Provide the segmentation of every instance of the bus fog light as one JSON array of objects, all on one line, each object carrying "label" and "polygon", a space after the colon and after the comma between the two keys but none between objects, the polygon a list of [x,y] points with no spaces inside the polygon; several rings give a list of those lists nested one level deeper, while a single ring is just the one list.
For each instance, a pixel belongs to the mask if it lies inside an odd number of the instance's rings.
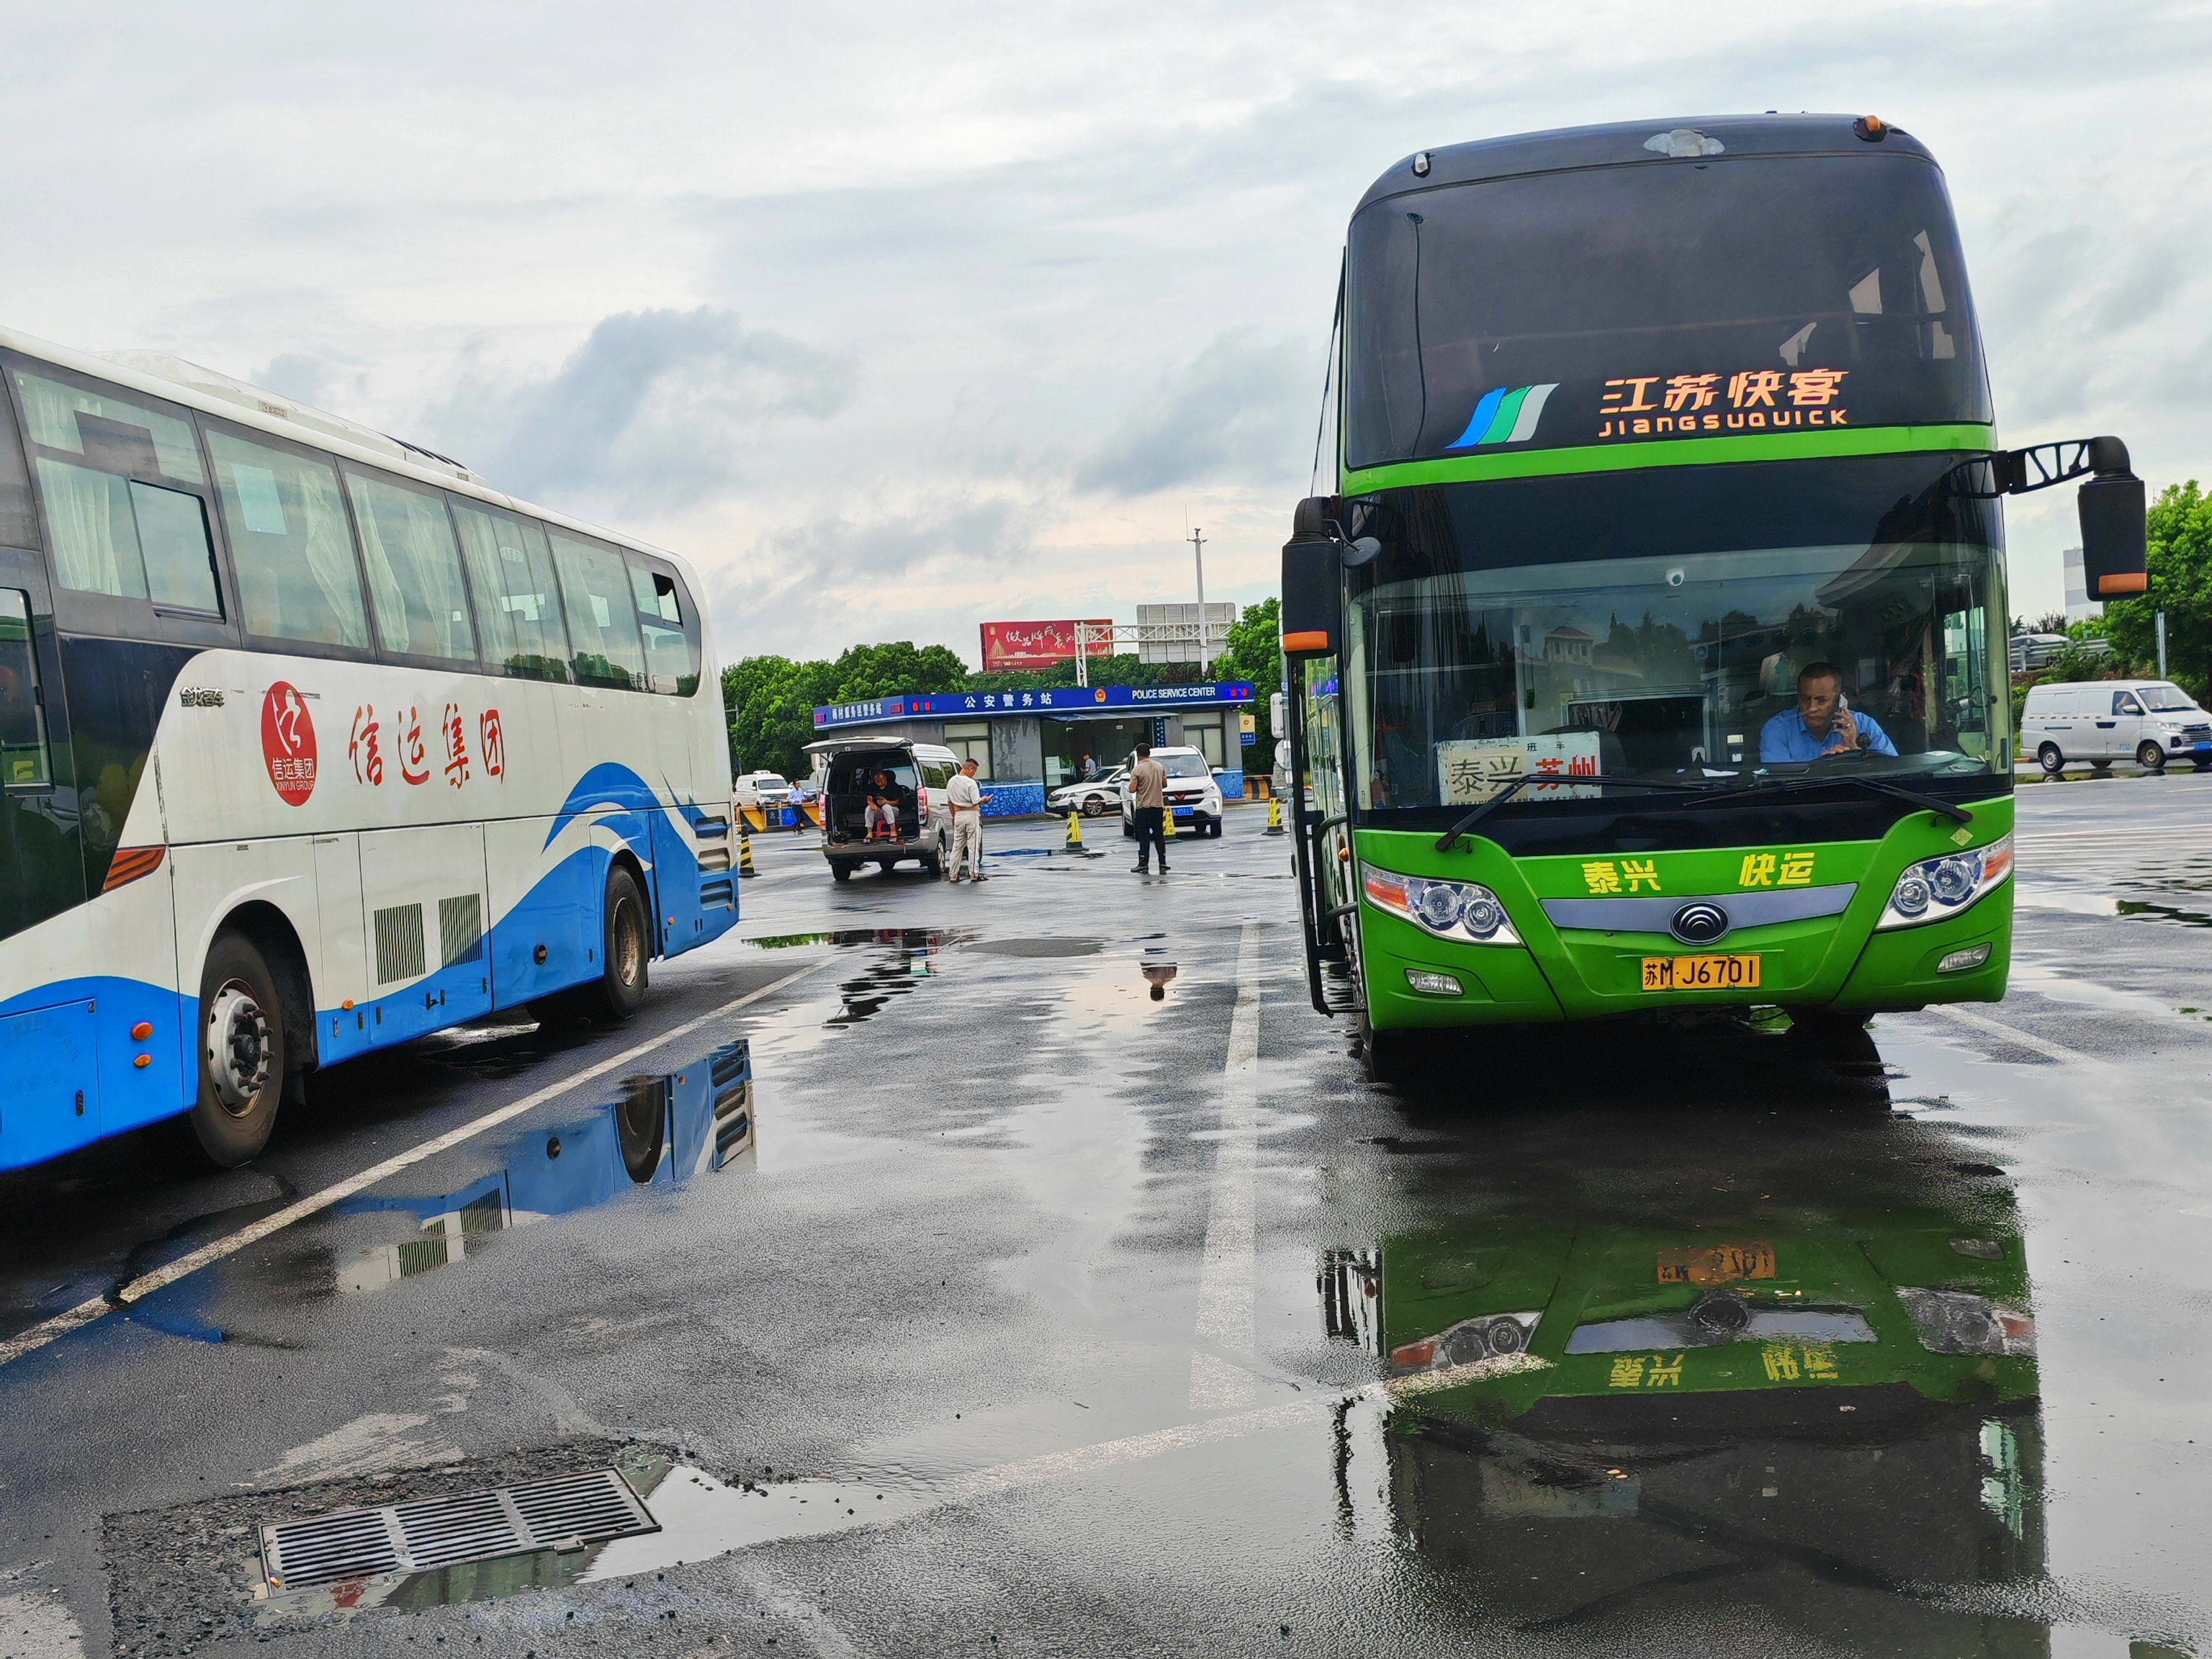
[{"label": "bus fog light", "polygon": [[1944,919],[1963,911],[2010,877],[2014,854],[2009,834],[1988,845],[1917,862],[1900,873],[1876,927],[1888,930]]},{"label": "bus fog light", "polygon": [[1462,994],[1462,988],[1459,981],[1452,975],[1437,972],[1409,969],[1406,970],[1407,981],[1413,989],[1424,994],[1456,997]]},{"label": "bus fog light", "polygon": [[1942,957],[1936,966],[1940,974],[1957,973],[1980,968],[1989,960],[1992,948],[1991,943],[1985,942],[1977,945],[1952,951]]}]

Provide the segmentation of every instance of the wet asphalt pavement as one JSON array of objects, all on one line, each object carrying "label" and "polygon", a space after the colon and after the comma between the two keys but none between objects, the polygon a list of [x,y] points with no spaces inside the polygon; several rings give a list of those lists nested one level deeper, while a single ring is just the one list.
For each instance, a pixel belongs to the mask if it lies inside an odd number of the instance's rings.
[{"label": "wet asphalt pavement", "polygon": [[[2004,1005],[1880,1019],[1867,1048],[1812,1057],[1771,1030],[1474,1036],[1453,1073],[1404,1097],[1364,1085],[1343,1027],[1308,1007],[1285,847],[1240,811],[1220,842],[1178,841],[1174,876],[1137,880],[1108,819],[1092,860],[1056,857],[1059,826],[993,827],[990,884],[957,888],[905,873],[834,886],[807,843],[764,838],[737,938],[658,969],[645,1012],[615,1032],[483,1027],[324,1075],[254,1166],[220,1176],[183,1173],[153,1133],[0,1179],[0,1656],[195,1651],[751,1654],[2146,1654],[2212,1651],[2204,1492],[2212,1485],[2211,776],[2023,787],[2014,991]],[[511,1488],[611,1468],[660,1529],[580,1547],[558,1522],[527,1552],[270,1588],[258,1528],[353,1509]],[[1387,1352],[1524,1281],[1534,1310],[1572,1290],[1642,1344],[1541,1360],[1510,1345],[1443,1373],[1394,1371]],[[1952,1363],[1911,1343],[1893,1291],[1941,1272],[2016,1305],[2002,1358]],[[1760,1347],[1648,1316],[1656,1275],[1747,1287],[1804,1340]],[[126,1304],[44,1341],[55,1317],[122,1292]]]}]

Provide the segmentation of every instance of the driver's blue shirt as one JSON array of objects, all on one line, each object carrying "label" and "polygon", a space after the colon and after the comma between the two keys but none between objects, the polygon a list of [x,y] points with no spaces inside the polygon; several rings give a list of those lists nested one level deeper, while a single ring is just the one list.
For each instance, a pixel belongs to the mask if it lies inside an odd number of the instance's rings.
[{"label": "driver's blue shirt", "polygon": [[[1798,710],[1790,708],[1771,717],[1760,730],[1759,757],[1762,762],[1802,763],[1814,761],[1827,752],[1835,734],[1832,725],[1826,734],[1816,737],[1808,730]],[[1869,741],[1872,753],[1892,757],[1898,755],[1894,744],[1871,715],[1855,709],[1850,711],[1857,732]]]}]

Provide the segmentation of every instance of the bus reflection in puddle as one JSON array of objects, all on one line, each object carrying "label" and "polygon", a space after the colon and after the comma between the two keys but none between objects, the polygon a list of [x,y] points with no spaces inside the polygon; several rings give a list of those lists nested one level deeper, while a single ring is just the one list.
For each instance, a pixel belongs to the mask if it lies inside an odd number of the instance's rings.
[{"label": "bus reflection in puddle", "polygon": [[[1961,1181],[1940,1139],[1901,1123],[1876,1123],[1857,1145],[1821,1146],[1783,1132],[1761,1152],[1757,1127],[1735,1139],[1735,1199],[1715,1192],[1725,1168],[1661,1155],[1659,1170],[1594,1171],[1583,1194],[1536,1198],[1549,1157],[1516,1158],[1513,1128],[1485,1139],[1484,1164],[1518,1172],[1519,1188],[1492,1185],[1492,1206],[1323,1257],[1319,1283],[1328,1335],[1372,1352],[1406,1392],[1382,1419],[1380,1471],[1340,1441],[1339,1504],[1348,1521],[1379,1501],[1392,1534],[1439,1573],[1519,1629],[1710,1616],[1720,1604],[1796,1634],[1784,1647],[1865,1646],[1912,1652],[2047,1653],[2043,1625],[1989,1614],[1975,1586],[2033,1580],[2044,1571],[2039,1385],[2027,1266],[2012,1192],[1999,1181]],[[1463,1206],[1486,1182],[1456,1159],[1433,1190]]]},{"label": "bus reflection in puddle", "polygon": [[722,1169],[754,1145],[753,1094],[749,1043],[742,1038],[674,1073],[634,1077],[619,1097],[568,1123],[518,1134],[498,1149],[502,1166],[454,1193],[422,1197],[358,1195],[333,1206],[334,1215],[408,1212],[421,1222],[417,1237],[361,1250],[337,1267],[337,1288],[351,1293],[374,1291],[461,1260],[510,1228],[598,1206],[641,1187],[678,1188],[702,1173]]}]

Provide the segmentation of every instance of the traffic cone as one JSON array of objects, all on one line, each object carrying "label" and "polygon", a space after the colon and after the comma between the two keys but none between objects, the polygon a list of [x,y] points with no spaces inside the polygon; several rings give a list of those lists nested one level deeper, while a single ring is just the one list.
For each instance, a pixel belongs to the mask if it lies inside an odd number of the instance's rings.
[{"label": "traffic cone", "polygon": [[744,823],[741,819],[738,830],[738,870],[740,877],[753,877],[758,873],[754,866],[749,834]]},{"label": "traffic cone", "polygon": [[1282,823],[1279,798],[1271,796],[1269,801],[1269,815],[1267,825],[1264,833],[1270,836],[1279,836],[1285,833]]},{"label": "traffic cone", "polygon": [[1174,807],[1170,805],[1163,805],[1163,839],[1176,839],[1177,832],[1176,828]]},{"label": "traffic cone", "polygon": [[1082,854],[1085,850],[1079,827],[1079,816],[1077,811],[1072,811],[1067,814],[1066,841],[1061,851],[1066,854]]}]

